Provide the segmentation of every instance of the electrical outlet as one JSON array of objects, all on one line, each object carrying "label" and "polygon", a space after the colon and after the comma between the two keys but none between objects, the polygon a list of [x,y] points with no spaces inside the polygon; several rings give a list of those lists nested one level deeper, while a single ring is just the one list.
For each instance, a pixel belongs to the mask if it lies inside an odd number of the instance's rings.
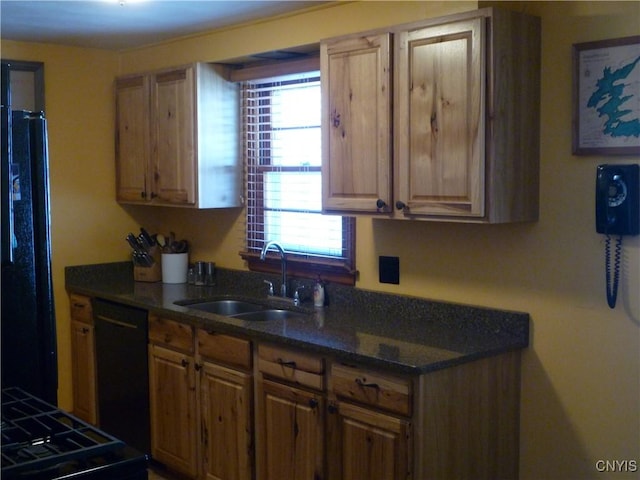
[{"label": "electrical outlet", "polygon": [[379,283],[399,284],[399,257],[383,256],[379,256]]}]

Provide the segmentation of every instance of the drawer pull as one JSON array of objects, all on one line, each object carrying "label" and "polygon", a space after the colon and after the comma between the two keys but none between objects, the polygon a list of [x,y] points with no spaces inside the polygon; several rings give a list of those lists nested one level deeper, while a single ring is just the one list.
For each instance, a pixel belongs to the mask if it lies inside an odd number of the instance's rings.
[{"label": "drawer pull", "polygon": [[81,303],[73,303],[73,306],[76,308],[83,309],[87,306],[85,304]]},{"label": "drawer pull", "polygon": [[366,379],[356,378],[355,381],[358,386],[365,388],[371,388],[377,390],[381,389],[377,383],[366,383]]},{"label": "drawer pull", "polygon": [[278,364],[284,367],[288,367],[294,369],[296,369],[297,368],[296,363],[295,361],[286,361],[280,358],[277,358],[276,361]]}]

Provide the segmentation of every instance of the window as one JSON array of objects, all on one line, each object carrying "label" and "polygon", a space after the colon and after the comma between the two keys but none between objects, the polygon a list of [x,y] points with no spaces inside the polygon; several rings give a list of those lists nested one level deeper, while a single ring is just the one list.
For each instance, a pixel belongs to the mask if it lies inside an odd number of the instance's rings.
[{"label": "window", "polygon": [[321,105],[319,72],[315,71],[242,83],[242,116],[247,196],[246,250],[240,254],[248,261],[250,270],[275,271],[280,269],[278,256],[265,262],[259,260],[259,254],[265,242],[274,240],[280,243],[287,253],[290,273],[297,276],[314,277],[319,275],[323,278],[350,284],[354,284],[355,219],[322,214],[321,171]]}]

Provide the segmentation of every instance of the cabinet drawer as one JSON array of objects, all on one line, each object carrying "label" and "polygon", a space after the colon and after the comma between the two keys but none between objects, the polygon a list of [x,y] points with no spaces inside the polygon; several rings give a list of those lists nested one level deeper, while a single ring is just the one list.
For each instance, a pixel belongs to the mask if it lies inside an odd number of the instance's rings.
[{"label": "cabinet drawer", "polygon": [[198,352],[201,356],[227,364],[245,369],[251,369],[251,342],[248,340],[208,331],[198,328],[197,332]]},{"label": "cabinet drawer", "polygon": [[259,345],[258,350],[258,370],[264,374],[297,384],[320,390],[324,390],[324,359],[316,356],[289,350],[284,348],[266,345]]},{"label": "cabinet drawer", "polygon": [[412,385],[409,379],[359,368],[348,367],[344,365],[334,364],[331,371],[331,382],[333,390],[337,396],[369,405],[378,408],[408,416],[411,415],[412,395]]},{"label": "cabinet drawer", "polygon": [[188,325],[151,314],[149,317],[149,342],[188,352],[193,352],[194,348],[194,335],[193,328]]},{"label": "cabinet drawer", "polygon": [[93,317],[91,299],[90,297],[74,294],[70,294],[70,302],[71,316],[76,320],[82,321],[86,323],[93,323]]}]

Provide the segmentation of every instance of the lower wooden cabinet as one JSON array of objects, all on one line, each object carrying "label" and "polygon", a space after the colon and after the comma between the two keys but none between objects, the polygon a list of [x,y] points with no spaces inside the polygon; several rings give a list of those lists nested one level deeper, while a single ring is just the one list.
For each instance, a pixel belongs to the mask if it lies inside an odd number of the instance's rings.
[{"label": "lower wooden cabinet", "polygon": [[188,354],[152,344],[149,349],[150,400],[151,418],[151,452],[154,459],[179,472],[194,478],[198,472],[197,443],[198,439],[194,357]]},{"label": "lower wooden cabinet", "polygon": [[264,380],[260,384],[260,394],[258,399],[260,412],[257,430],[259,437],[258,478],[265,480],[298,479],[324,480],[324,398],[323,394],[311,392],[280,383]]},{"label": "lower wooden cabinet", "polygon": [[402,374],[356,365],[345,365],[335,359],[274,344],[260,344],[254,349],[250,340],[206,331],[151,315],[149,339],[152,433],[152,457],[186,477],[207,480],[341,480],[516,479],[518,475],[520,352],[514,351],[419,375]]},{"label": "lower wooden cabinet", "polygon": [[247,340],[198,329],[173,320],[150,315],[149,324],[149,351],[152,457],[170,469],[187,477],[210,480],[250,480],[254,479],[253,408],[253,376],[251,370],[251,343]]},{"label": "lower wooden cabinet", "polygon": [[251,374],[217,365],[208,361],[202,361],[199,385],[201,420],[203,478],[210,480],[251,480],[253,473],[253,445],[252,386],[253,378]]},{"label": "lower wooden cabinet", "polygon": [[328,405],[327,430],[328,447],[327,478],[333,480],[383,480],[396,479],[401,480],[410,478],[410,420],[387,415],[372,409],[364,408],[344,402],[338,402]]},{"label": "lower wooden cabinet", "polygon": [[91,298],[71,293],[70,297],[71,317],[71,346],[73,390],[73,414],[83,420],[94,425],[98,425],[97,404],[95,346],[95,335],[93,321]]},{"label": "lower wooden cabinet", "polygon": [[413,410],[413,378],[390,374],[355,366],[349,366],[334,362],[330,368],[329,394],[334,400],[329,404],[327,422],[328,452],[328,478],[335,480],[379,480],[394,479],[403,480],[411,477],[411,417]]},{"label": "lower wooden cabinet", "polygon": [[199,471],[198,442],[198,423],[196,385],[196,367],[194,351],[194,333],[192,327],[175,321],[149,314],[149,379],[151,430],[151,452],[153,459],[184,475],[195,478]]}]

